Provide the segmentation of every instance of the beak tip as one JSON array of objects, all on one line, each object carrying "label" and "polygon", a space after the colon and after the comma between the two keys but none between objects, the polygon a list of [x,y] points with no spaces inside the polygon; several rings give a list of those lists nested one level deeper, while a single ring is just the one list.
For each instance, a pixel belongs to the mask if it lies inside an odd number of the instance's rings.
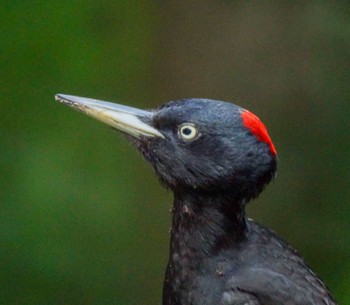
[{"label": "beak tip", "polygon": [[77,102],[73,99],[75,97],[63,94],[56,94],[55,96],[55,100],[60,103],[76,108],[79,108],[76,106],[79,106]]},{"label": "beak tip", "polygon": [[67,102],[67,98],[66,100],[65,95],[61,94],[56,94],[55,96],[55,100],[61,103],[65,103]]}]

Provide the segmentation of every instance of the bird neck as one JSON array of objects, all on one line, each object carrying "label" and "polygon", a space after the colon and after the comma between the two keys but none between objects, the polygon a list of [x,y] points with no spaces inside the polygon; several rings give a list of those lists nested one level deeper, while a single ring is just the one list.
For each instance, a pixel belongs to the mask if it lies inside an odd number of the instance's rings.
[{"label": "bird neck", "polygon": [[196,260],[208,256],[212,256],[228,247],[232,247],[233,244],[239,243],[245,239],[247,228],[245,215],[244,202],[226,194],[203,194],[199,192],[195,193],[175,192],[174,195],[173,216],[173,220],[171,232],[171,241],[170,250],[174,253],[191,252],[196,256]]},{"label": "bird neck", "polygon": [[164,282],[163,295],[163,305],[184,304],[195,304],[189,301],[189,296],[188,292],[196,289],[196,279],[206,274],[212,274],[217,272],[215,261],[215,257],[219,258],[227,250],[239,251],[239,244],[246,240],[246,235],[247,229],[243,202],[239,200],[234,200],[233,197],[218,194],[212,195],[197,193],[174,192],[173,221],[171,232],[170,251],[170,255]]}]

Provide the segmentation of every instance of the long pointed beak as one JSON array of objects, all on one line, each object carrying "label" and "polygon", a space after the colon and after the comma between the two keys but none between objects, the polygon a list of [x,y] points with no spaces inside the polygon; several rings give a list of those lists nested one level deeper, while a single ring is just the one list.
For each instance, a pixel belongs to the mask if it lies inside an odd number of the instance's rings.
[{"label": "long pointed beak", "polygon": [[152,112],[131,107],[99,100],[62,94],[57,94],[55,97],[56,100],[72,108],[89,116],[105,123],[108,125],[133,136],[137,138],[146,137],[156,137],[165,138],[158,130],[146,122],[151,122]]}]

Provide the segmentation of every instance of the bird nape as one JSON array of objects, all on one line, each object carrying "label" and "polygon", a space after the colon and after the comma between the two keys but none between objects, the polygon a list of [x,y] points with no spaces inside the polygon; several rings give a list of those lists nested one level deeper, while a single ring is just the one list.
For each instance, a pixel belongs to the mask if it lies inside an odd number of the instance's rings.
[{"label": "bird nape", "polygon": [[244,109],[231,103],[204,99],[189,99],[170,102],[154,110],[146,111],[122,105],[87,98],[58,94],[56,100],[105,123],[125,133],[131,142],[151,164],[163,184],[173,191],[174,198],[169,260],[165,275],[163,291],[163,305],[297,305],[336,304],[327,287],[291,247],[273,232],[247,218],[245,212],[245,205],[252,199],[257,197],[274,176],[276,171],[276,151],[265,127],[255,115]]}]

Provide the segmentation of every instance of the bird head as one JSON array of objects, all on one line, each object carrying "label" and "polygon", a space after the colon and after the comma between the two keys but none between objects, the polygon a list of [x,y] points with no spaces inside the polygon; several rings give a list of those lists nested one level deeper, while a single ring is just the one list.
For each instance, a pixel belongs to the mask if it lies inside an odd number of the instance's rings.
[{"label": "bird head", "polygon": [[58,94],[57,100],[109,125],[127,134],[131,142],[152,165],[163,184],[176,192],[226,193],[246,201],[257,196],[266,184],[270,182],[276,171],[276,151],[264,125],[254,114],[234,104],[225,102],[205,99],[189,99],[170,102],[154,110],[147,111],[112,103],[87,98]]}]

